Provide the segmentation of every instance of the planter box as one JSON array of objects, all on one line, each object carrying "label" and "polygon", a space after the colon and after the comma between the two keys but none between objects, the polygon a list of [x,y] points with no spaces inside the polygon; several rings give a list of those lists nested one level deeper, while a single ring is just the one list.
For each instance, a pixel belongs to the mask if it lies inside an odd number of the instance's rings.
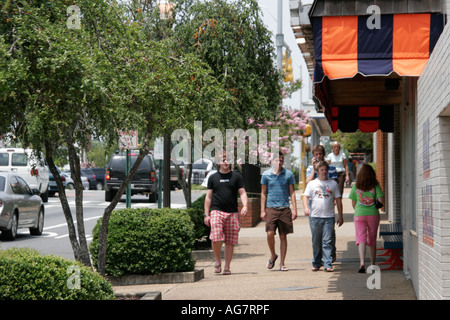
[{"label": "planter box", "polygon": [[[247,215],[240,220],[241,224],[241,227],[246,228],[248,228],[256,226],[261,220],[260,214],[261,206],[261,199],[259,198],[249,198],[248,201],[248,211]],[[240,199],[238,201],[238,211],[240,212],[242,207],[242,203]]]},{"label": "planter box", "polygon": [[120,277],[108,277],[108,279],[113,286],[122,286],[133,285],[152,284],[175,283],[186,283],[195,282],[200,280],[204,278],[204,270],[203,269],[199,270],[195,270],[190,272],[183,272],[167,273],[152,275],[128,275]]}]

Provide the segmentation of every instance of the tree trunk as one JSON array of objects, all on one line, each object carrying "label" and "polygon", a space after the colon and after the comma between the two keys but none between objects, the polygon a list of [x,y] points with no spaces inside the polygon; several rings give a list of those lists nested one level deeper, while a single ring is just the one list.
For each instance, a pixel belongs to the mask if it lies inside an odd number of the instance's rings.
[{"label": "tree trunk", "polygon": [[84,189],[81,181],[80,164],[80,160],[78,155],[76,149],[72,143],[68,143],[69,162],[71,171],[72,178],[75,184],[75,195],[76,213],[77,225],[78,237],[80,248],[80,253],[82,261],[86,266],[88,262],[91,267],[90,256],[86,237],[84,221],[83,199],[83,195]]},{"label": "tree trunk", "polygon": [[[80,262],[87,266],[91,267],[89,256],[82,252],[82,249],[78,241],[74,224],[69,204],[68,203],[65,191],[60,174],[59,173],[53,160],[53,149],[51,145],[47,143],[45,145],[45,158],[57,185],[58,189],[59,198],[61,203],[64,215],[67,223],[69,235],[69,239],[73,250],[75,259]],[[80,222],[83,223],[83,220]]]},{"label": "tree trunk", "polygon": [[192,164],[186,164],[186,177],[188,177],[188,181],[187,183],[184,177],[183,177],[181,169],[179,165],[174,161],[174,164],[177,171],[178,177],[178,182],[182,188],[187,208],[190,208],[192,204],[191,195],[191,180]]},{"label": "tree trunk", "polygon": [[143,159],[146,154],[147,156],[149,149],[149,142],[152,135],[151,127],[149,126],[147,134],[144,140],[143,150],[141,149],[136,161],[125,178],[116,194],[109,205],[105,208],[100,228],[99,240],[98,263],[97,269],[101,276],[106,276],[106,266],[107,244],[107,237],[109,220],[112,212],[121,198],[125,190],[132,179]]}]

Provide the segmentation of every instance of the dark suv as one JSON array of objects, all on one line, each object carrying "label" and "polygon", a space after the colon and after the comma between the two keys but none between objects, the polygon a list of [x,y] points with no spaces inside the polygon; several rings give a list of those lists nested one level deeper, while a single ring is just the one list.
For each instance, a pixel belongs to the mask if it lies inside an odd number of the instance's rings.
[{"label": "dark suv", "polygon": [[97,182],[96,189],[98,190],[102,190],[104,186],[105,182],[105,177],[106,171],[104,168],[94,167],[95,168],[90,168],[94,173],[96,177]]},{"label": "dark suv", "polygon": [[[150,154],[144,157],[137,171],[133,177],[131,183],[131,195],[140,194],[149,194],[149,201],[153,203],[157,201],[157,196],[158,188],[156,168],[153,158]],[[126,152],[116,152],[112,157],[106,169],[105,190],[105,201],[111,201],[116,194],[126,175]],[[131,159],[131,168],[135,162],[140,152],[134,152],[130,151]]]},{"label": "dark suv", "polygon": [[96,190],[97,188],[97,179],[95,173],[89,168],[84,168],[80,169],[81,176],[84,176],[88,178],[89,184],[89,190]]}]

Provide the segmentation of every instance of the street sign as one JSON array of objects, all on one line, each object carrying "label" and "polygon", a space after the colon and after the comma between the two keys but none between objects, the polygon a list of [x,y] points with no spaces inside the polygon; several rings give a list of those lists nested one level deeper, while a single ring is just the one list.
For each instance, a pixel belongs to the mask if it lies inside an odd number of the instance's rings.
[{"label": "street sign", "polygon": [[136,130],[125,131],[123,130],[119,130],[119,149],[138,149],[138,131]]},{"label": "street sign", "polygon": [[155,139],[154,148],[154,153],[153,155],[155,160],[161,160],[165,157],[163,157],[164,146],[163,141],[164,143],[164,139],[163,137],[159,137]]}]

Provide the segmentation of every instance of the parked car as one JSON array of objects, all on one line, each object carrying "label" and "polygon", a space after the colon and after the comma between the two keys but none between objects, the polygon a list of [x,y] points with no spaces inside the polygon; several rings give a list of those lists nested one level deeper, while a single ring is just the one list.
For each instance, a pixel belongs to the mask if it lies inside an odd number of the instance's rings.
[{"label": "parked car", "polygon": [[[69,189],[74,189],[75,185],[74,181],[71,177],[71,175],[70,171],[66,171],[62,173],[65,176],[66,180],[66,188]],[[84,190],[89,190],[89,181],[87,177],[83,176],[81,176],[81,180],[83,187]]]},{"label": "parked car", "polygon": [[104,168],[97,167],[93,168],[90,168],[94,173],[96,177],[97,181],[96,189],[98,190],[102,190],[104,187],[105,181],[106,169]]},{"label": "parked car", "polygon": [[19,228],[29,228],[30,235],[41,235],[43,231],[44,221],[44,203],[39,195],[40,191],[36,188],[31,189],[24,179],[17,175],[0,171],[0,228],[3,240],[15,240]]},{"label": "parked car", "polygon": [[211,170],[214,170],[214,162],[211,160],[206,158],[202,158],[200,159],[195,161],[192,165],[192,183],[195,184],[201,184]]},{"label": "parked car", "polygon": [[[52,173],[50,171],[49,173],[49,180],[48,195],[50,196],[54,196],[56,192],[59,192],[56,182]],[[66,189],[66,179],[64,175],[58,170],[59,174],[60,174],[64,189],[65,187]]]},{"label": "parked car", "polygon": [[11,172],[20,176],[24,179],[31,188],[36,188],[40,191],[40,195],[44,202],[48,202],[49,171],[42,156],[34,155],[32,149],[14,148],[0,148],[0,171],[4,171]]},{"label": "parked car", "polygon": [[[172,160],[170,162],[170,185],[172,190],[177,189],[175,188],[181,189],[181,186],[178,180],[178,173],[176,168]],[[186,179],[185,169],[184,164],[182,161],[179,165],[181,171],[182,179]]]},{"label": "parked car", "polygon": [[[149,201],[153,203],[157,201],[158,187],[157,189],[158,183],[155,163],[152,155],[148,154],[143,159],[137,171],[133,177],[131,183],[131,195],[140,194],[149,195]],[[126,152],[116,152],[111,158],[106,170],[105,197],[105,201],[111,201],[116,194],[126,175]],[[131,167],[135,163],[138,156],[138,152],[131,152],[130,154],[131,158]]]},{"label": "parked car", "polygon": [[87,177],[89,181],[89,190],[97,190],[97,179],[95,174],[90,168],[86,168],[84,169],[80,169],[81,175]]}]

